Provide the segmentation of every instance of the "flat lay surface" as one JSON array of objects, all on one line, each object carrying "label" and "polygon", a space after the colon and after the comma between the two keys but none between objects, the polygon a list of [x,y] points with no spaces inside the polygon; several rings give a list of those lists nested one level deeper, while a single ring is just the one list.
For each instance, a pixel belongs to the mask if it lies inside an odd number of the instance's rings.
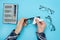
[{"label": "flat lay surface", "polygon": [[[39,16],[40,16],[42,20],[43,18],[46,24],[46,30],[45,28],[46,39],[49,40],[60,40],[60,17],[59,19],[60,15],[60,0],[0,0],[0,40],[4,40],[12,31],[12,30],[16,28],[16,24],[4,24],[3,21],[4,14],[3,16],[4,12],[3,9],[4,11],[4,5],[2,4],[7,3],[9,3],[19,5],[17,6],[18,10],[18,17],[17,15],[18,19],[18,22],[21,18],[25,17],[23,18],[29,18]],[[26,27],[24,27],[19,36],[17,40],[37,40],[36,31],[37,33],[36,29],[37,31],[37,27],[33,24],[33,22],[29,23],[28,24]],[[48,19],[44,18],[48,16],[48,15],[52,18],[52,22],[55,27],[55,31],[51,31],[51,26],[48,24],[50,24]],[[53,14],[50,14],[49,10],[44,11],[43,11],[38,8],[40,8],[40,4],[41,5],[48,8],[49,9],[49,8],[55,11],[54,12]],[[28,22],[30,22],[29,20]]]}]

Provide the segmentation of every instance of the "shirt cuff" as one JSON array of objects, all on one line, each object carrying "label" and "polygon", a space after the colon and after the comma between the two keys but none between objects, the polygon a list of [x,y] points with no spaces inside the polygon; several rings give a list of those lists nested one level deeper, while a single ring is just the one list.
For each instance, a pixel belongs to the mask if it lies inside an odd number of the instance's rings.
[{"label": "shirt cuff", "polygon": [[11,33],[6,39],[7,40],[16,40],[19,34],[16,34],[15,32],[15,28]]},{"label": "shirt cuff", "polygon": [[46,40],[45,34],[42,32],[40,33],[36,32],[37,34],[38,39],[42,40]]}]

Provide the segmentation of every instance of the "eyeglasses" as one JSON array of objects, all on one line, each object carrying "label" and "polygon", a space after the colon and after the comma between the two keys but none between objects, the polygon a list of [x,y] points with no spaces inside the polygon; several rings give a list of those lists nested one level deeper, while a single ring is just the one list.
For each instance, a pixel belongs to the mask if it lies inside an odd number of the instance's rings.
[{"label": "eyeglasses", "polygon": [[39,10],[46,11],[50,13],[51,14],[53,14],[55,11],[49,8],[45,7],[41,5],[40,4]]},{"label": "eyeglasses", "polygon": [[55,31],[56,30],[55,26],[52,22],[52,18],[49,16],[48,16],[44,18],[49,19],[50,22],[49,23],[51,27],[52,25],[51,30],[51,31]]},{"label": "eyeglasses", "polygon": [[[25,20],[26,22],[27,20],[27,24],[31,24],[33,22],[34,18],[35,17],[32,17]],[[35,16],[38,18],[40,18],[40,16]]]}]

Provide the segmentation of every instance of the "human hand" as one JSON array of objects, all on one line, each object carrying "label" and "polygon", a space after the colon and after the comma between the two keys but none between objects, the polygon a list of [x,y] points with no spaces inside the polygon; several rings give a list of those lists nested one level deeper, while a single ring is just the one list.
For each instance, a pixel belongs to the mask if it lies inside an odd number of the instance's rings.
[{"label": "human hand", "polygon": [[27,22],[25,20],[24,22],[25,18],[23,18],[19,21],[18,22],[15,32],[16,34],[20,34],[18,33],[22,30],[23,26],[26,26]]},{"label": "human hand", "polygon": [[40,22],[37,18],[36,20],[35,20],[38,27],[38,33],[44,32],[44,30],[46,26],[45,22],[43,21]]}]

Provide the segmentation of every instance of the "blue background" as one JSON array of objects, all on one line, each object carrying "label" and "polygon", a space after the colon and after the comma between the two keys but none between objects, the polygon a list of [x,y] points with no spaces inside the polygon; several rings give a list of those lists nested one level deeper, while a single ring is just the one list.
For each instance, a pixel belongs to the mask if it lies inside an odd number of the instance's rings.
[{"label": "blue background", "polygon": [[[52,15],[51,15],[53,22],[54,26],[55,24],[56,30],[57,31],[53,31],[51,32],[48,25],[50,24],[45,21],[46,22],[46,26],[47,24],[45,32],[47,40],[60,40],[60,24],[59,26],[60,22],[60,1],[58,0],[0,0],[0,40],[3,40],[10,34],[12,30],[16,28],[16,25],[12,24],[3,24],[3,5],[4,3],[8,3],[17,4],[18,6],[18,20],[19,20],[23,17],[28,18],[37,16],[41,16],[41,18],[43,18],[45,20],[44,17],[48,15],[48,13],[47,12],[43,12],[39,10],[39,6],[41,5],[45,6],[54,10],[56,12]],[[21,30],[21,33],[18,38],[17,40],[37,40],[36,32],[37,28],[34,26],[36,25],[30,24],[23,28],[22,32]],[[49,15],[50,15],[51,14],[49,14]]]}]

